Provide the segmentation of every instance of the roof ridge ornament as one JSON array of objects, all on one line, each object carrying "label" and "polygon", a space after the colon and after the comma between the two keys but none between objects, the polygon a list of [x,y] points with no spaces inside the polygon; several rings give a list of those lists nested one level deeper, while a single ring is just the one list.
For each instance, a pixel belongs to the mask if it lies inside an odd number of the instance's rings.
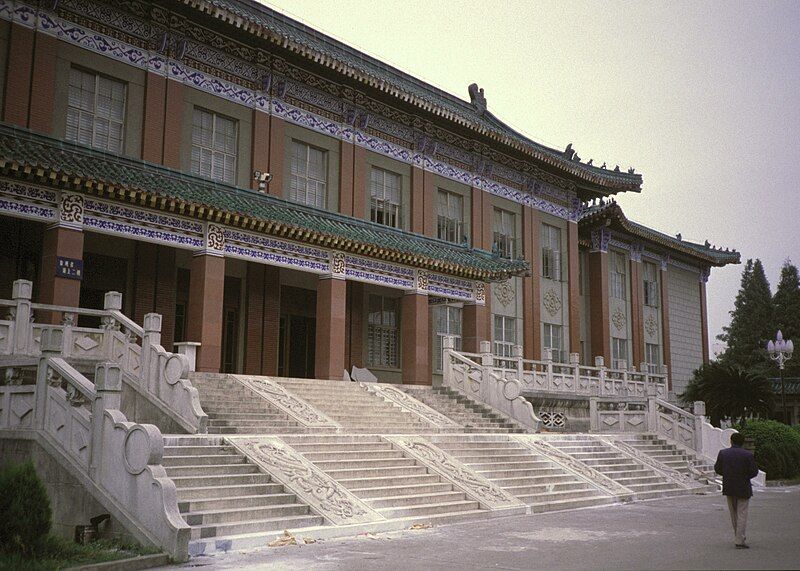
[{"label": "roof ridge ornament", "polygon": [[475,107],[479,114],[483,115],[487,109],[487,102],[485,97],[483,88],[478,87],[477,83],[473,83],[468,86],[468,91],[470,96],[471,104]]}]

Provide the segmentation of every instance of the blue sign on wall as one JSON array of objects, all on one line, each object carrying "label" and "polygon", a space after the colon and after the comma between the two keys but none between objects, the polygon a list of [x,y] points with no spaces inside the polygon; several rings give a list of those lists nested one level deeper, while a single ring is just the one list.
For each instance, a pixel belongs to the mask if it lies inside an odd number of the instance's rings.
[{"label": "blue sign on wall", "polygon": [[63,257],[57,257],[56,273],[56,277],[79,280],[82,280],[83,276],[83,261],[79,259],[75,259]]}]

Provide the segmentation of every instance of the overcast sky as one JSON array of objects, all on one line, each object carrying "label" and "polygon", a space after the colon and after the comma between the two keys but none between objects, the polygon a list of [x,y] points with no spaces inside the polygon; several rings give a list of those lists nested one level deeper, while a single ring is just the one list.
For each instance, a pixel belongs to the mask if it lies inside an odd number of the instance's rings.
[{"label": "overcast sky", "polygon": [[[617,197],[628,217],[664,232],[740,250],[743,259],[761,257],[774,292],[782,262],[789,257],[800,264],[800,209],[798,198],[800,175],[800,2],[586,2],[575,0],[534,1],[378,0],[269,0],[266,4],[468,101],[467,85],[475,81],[483,88],[492,114],[539,142],[562,150],[570,142],[583,159],[627,169],[631,165],[644,176],[643,193]],[[743,270],[741,265],[712,270],[708,291],[709,323],[713,351],[716,336],[728,321]]]}]

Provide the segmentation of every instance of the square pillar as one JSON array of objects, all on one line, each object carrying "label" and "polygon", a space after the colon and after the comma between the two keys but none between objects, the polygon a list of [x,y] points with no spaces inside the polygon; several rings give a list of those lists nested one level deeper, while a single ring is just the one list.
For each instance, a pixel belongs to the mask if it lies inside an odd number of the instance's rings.
[{"label": "square pillar", "polygon": [[279,339],[280,284],[278,268],[248,261],[246,281],[246,309],[244,317],[246,321],[246,332],[244,370],[245,374],[273,376],[277,374],[278,343]]},{"label": "square pillar", "polygon": [[142,129],[142,159],[159,165],[163,160],[164,141],[164,129],[167,81],[164,76],[148,71],[145,80],[144,111]]},{"label": "square pillar", "polygon": [[200,372],[219,372],[221,365],[223,302],[225,275],[225,259],[221,256],[201,252],[193,257],[190,270],[189,305],[188,309],[187,340],[201,343],[198,352],[196,370]]},{"label": "square pillar", "polygon": [[671,353],[670,323],[669,314],[669,275],[667,262],[662,262],[661,269],[660,289],[661,313],[662,334],[663,356],[663,364],[667,367],[668,379],[668,390],[671,391],[673,387],[672,378]]},{"label": "square pillar", "polygon": [[574,220],[567,223],[568,239],[568,293],[569,303],[568,308],[569,330],[569,352],[576,353],[580,353],[580,292],[579,259],[579,248],[578,225]]},{"label": "square pillar", "polygon": [[166,83],[166,90],[163,150],[163,165],[176,170],[182,170],[181,144],[185,102],[184,97],[184,85],[176,81],[168,81]]},{"label": "square pillar", "polygon": [[[62,226],[52,226],[45,230],[43,238],[41,266],[41,274],[38,298],[40,303],[72,307],[79,307],[80,297],[81,279],[73,279],[57,276],[58,257],[83,261],[84,234],[81,230]],[[46,323],[57,323],[60,318],[60,314],[40,315],[40,319]]]},{"label": "square pillar", "polygon": [[272,178],[267,188],[270,195],[281,197],[288,197],[288,190],[284,190],[284,184],[285,124],[284,120],[270,114],[269,127],[268,168]]},{"label": "square pillar", "polygon": [[6,72],[3,117],[5,122],[20,126],[26,127],[28,123],[29,108],[31,88],[31,72],[33,64],[34,44],[34,30],[12,22],[9,31],[9,35]]},{"label": "square pillar", "polygon": [[422,175],[423,183],[423,202],[424,206],[423,213],[423,235],[430,237],[435,238],[438,232],[437,223],[437,190],[434,173],[430,171],[423,171]]},{"label": "square pillar", "polygon": [[321,379],[342,380],[345,366],[346,304],[346,280],[322,275],[318,283],[317,290],[316,315],[316,333],[315,378]]},{"label": "square pillar", "polygon": [[478,353],[481,341],[489,340],[489,331],[488,327],[489,309],[484,305],[465,303],[463,308],[462,321],[462,347],[465,352],[474,353]]},{"label": "square pillar", "polygon": [[412,166],[411,169],[411,231],[417,234],[424,234],[424,229],[425,225],[424,221],[425,217],[424,190],[424,178],[423,171],[420,167]]},{"label": "square pillar", "polygon": [[363,334],[364,312],[364,284],[359,282],[347,281],[347,322],[346,353],[347,357],[346,366],[347,370],[352,370],[352,366],[364,367],[364,347]]},{"label": "square pillar", "polygon": [[636,259],[631,258],[630,269],[630,289],[632,345],[632,364],[638,364],[645,362],[644,322],[643,289],[643,282],[642,275],[643,271],[641,258]]},{"label": "square pillar", "polygon": [[403,383],[408,384],[428,385],[432,384],[431,371],[431,362],[429,354],[429,323],[428,300],[427,294],[408,292],[401,299],[401,356],[402,378]]},{"label": "square pillar", "polygon": [[708,274],[704,272],[701,277],[699,284],[699,293],[701,308],[701,332],[702,346],[703,364],[709,364],[709,347],[708,324],[707,306],[706,285]]},{"label": "square pillar", "polygon": [[[252,120],[251,167],[253,171],[269,172],[269,147],[270,143],[269,134],[269,125],[270,117],[267,113],[254,109],[252,112]],[[255,190],[259,190],[259,182],[251,176],[250,185],[251,189]],[[271,181],[269,182],[264,192],[268,192]]]},{"label": "square pillar", "polygon": [[609,287],[609,264],[607,251],[592,251],[589,255],[589,264],[590,316],[590,332],[591,346],[595,357],[602,356],[607,364],[611,364],[611,345],[609,324],[610,320]]},{"label": "square pillar", "polygon": [[38,33],[35,38],[35,48],[33,60],[33,72],[31,76],[30,104],[28,126],[32,130],[51,135],[53,130],[55,71],[59,40],[49,35]]},{"label": "square pillar", "polygon": [[524,207],[523,214],[523,250],[524,256],[531,266],[531,276],[523,277],[523,354],[526,359],[541,360],[541,314],[540,293],[541,283],[539,263],[540,257],[540,228],[538,211],[529,207]]}]

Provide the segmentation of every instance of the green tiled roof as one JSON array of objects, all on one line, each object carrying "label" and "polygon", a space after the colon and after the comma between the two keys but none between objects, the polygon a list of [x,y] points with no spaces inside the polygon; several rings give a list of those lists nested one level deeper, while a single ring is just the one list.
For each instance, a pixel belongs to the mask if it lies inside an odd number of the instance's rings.
[{"label": "green tiled roof", "polygon": [[470,103],[418,79],[402,71],[253,0],[182,0],[187,4],[257,35],[267,37],[284,47],[349,76],[360,80],[412,104],[468,127],[517,149],[599,187],[606,187],[606,192],[639,191],[642,183],[642,175],[605,169],[569,160],[562,151],[544,146],[526,137],[501,121],[488,111],[481,113]]},{"label": "green tiled roof", "polygon": [[640,238],[654,242],[665,248],[686,254],[715,266],[723,266],[729,264],[739,264],[741,255],[735,250],[724,250],[708,244],[699,244],[668,235],[630,220],[626,217],[621,208],[615,201],[611,200],[597,205],[588,206],[582,213],[578,223],[589,226],[600,220],[611,220],[617,223],[624,231]]},{"label": "green tiled roof", "polygon": [[0,123],[0,165],[4,173],[37,180],[45,184],[52,183],[64,188],[86,189],[86,182],[97,183],[120,190],[140,193],[175,201],[188,206],[203,207],[208,219],[213,211],[230,214],[242,221],[246,219],[278,223],[282,228],[296,229],[294,240],[329,245],[332,238],[341,238],[341,249],[405,263],[446,273],[490,281],[504,280],[510,276],[527,274],[531,270],[527,261],[504,259],[485,251],[449,243],[320,209],[304,206],[261,193],[182,173],[157,165],[92,149]]}]

